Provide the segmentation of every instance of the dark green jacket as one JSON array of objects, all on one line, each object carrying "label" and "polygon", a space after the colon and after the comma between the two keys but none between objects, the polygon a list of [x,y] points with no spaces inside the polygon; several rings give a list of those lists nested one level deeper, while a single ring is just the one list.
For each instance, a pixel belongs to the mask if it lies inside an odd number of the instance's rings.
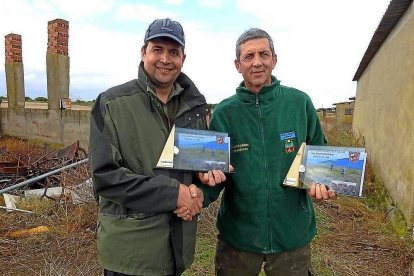
[{"label": "dark green jacket", "polygon": [[221,188],[225,187],[217,220],[217,225],[221,238],[230,245],[244,251],[263,253],[277,253],[299,248],[309,243],[316,233],[315,219],[312,201],[305,190],[281,186],[302,141],[308,144],[321,145],[326,143],[318,118],[310,98],[304,93],[298,90],[280,85],[276,78],[272,76],[272,84],[263,87],[258,94],[251,92],[242,85],[237,88],[235,95],[221,102],[215,109],[213,113],[210,129],[218,131],[228,132],[231,140],[231,162],[235,169],[235,173],[230,176],[224,185],[217,185],[214,193],[205,190],[206,203],[216,199]]},{"label": "dark green jacket", "polygon": [[100,94],[91,113],[90,139],[91,167],[94,187],[99,200],[99,224],[97,233],[98,245],[98,261],[106,269],[132,275],[159,275],[179,273],[192,263],[195,243],[196,227],[196,219],[190,222],[186,222],[176,217],[173,212],[176,208],[179,187],[179,183],[190,184],[196,182],[191,173],[171,172],[167,170],[154,170],[172,126],[206,129],[205,115],[207,108],[205,99],[186,75],[180,74],[175,85],[175,92],[182,90],[176,97],[181,97],[176,118],[170,121],[164,113],[159,99],[149,91],[152,85],[146,75],[141,64],[137,80],[133,80],[119,86],[114,87]]}]

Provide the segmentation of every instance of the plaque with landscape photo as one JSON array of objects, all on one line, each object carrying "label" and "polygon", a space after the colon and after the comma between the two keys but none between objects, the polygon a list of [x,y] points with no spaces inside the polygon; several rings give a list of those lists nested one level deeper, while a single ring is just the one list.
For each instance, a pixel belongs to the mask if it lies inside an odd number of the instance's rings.
[{"label": "plaque with landscape photo", "polygon": [[[358,197],[362,197],[363,185],[365,169],[366,159],[367,154],[365,148],[353,147],[314,146],[310,145],[306,145],[303,149],[303,153],[298,155],[301,160],[299,165],[294,166],[295,162],[293,163],[290,171],[291,175],[286,177],[283,185],[299,188],[309,188],[313,181],[327,186],[338,194]],[[296,183],[294,173],[297,173]]]},{"label": "plaque with landscape photo", "polygon": [[204,130],[189,129],[183,128],[178,128],[174,126],[170,134],[156,167],[159,168],[182,170],[198,171],[203,172],[211,170],[220,170],[224,172],[229,172],[230,152],[230,139],[226,133]]}]

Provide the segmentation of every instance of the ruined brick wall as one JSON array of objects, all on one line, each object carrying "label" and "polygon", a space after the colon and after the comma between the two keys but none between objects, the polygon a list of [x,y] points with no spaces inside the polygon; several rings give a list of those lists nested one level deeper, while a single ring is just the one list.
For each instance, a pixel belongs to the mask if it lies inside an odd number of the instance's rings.
[{"label": "ruined brick wall", "polygon": [[1,134],[20,137],[30,139],[40,140],[46,142],[59,144],[63,146],[67,146],[79,140],[82,148],[88,149],[89,138],[90,110],[64,110],[30,109],[28,108],[11,110],[7,108],[0,108],[0,126]]},{"label": "ruined brick wall", "polygon": [[22,63],[22,44],[21,35],[12,33],[5,36],[5,62],[6,64],[15,63]]},{"label": "ruined brick wall", "polygon": [[11,33],[5,37],[5,61],[8,99],[7,108],[0,108],[0,134],[5,135],[17,136],[32,139],[37,139],[48,142],[61,144],[65,146],[72,144],[74,141],[79,140],[83,148],[88,148],[89,132],[89,110],[60,110],[59,101],[60,98],[69,98],[69,58],[68,54],[69,22],[61,19],[56,19],[48,22],[47,33],[48,31],[48,40],[46,57],[48,106],[48,110],[42,109],[25,108],[24,79],[22,51],[22,39],[21,35]]},{"label": "ruined brick wall", "polygon": [[12,33],[5,36],[5,68],[6,78],[7,92],[8,104],[9,108],[13,109],[20,108],[24,108],[25,102],[24,79],[24,72],[22,58],[22,40],[21,35]]},{"label": "ruined brick wall", "polygon": [[68,56],[68,51],[69,29],[69,22],[65,20],[61,19],[56,19],[48,22],[48,36],[47,53],[54,54],[59,54],[63,55]]},{"label": "ruined brick wall", "polygon": [[46,59],[47,84],[48,104],[48,108],[52,110],[60,110],[60,99],[69,98],[69,88],[70,80],[69,76],[70,66],[70,60],[68,54],[69,26],[69,22],[62,19],[56,19],[48,22],[48,41]]}]

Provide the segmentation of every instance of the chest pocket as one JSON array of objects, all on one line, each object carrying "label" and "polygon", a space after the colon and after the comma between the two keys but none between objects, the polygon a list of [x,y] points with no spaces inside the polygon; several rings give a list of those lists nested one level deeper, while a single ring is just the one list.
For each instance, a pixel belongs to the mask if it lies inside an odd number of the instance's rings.
[{"label": "chest pocket", "polygon": [[207,111],[207,105],[202,105],[186,112],[177,118],[176,117],[175,123],[176,127],[186,128],[199,129],[207,129],[207,123],[206,119]]}]

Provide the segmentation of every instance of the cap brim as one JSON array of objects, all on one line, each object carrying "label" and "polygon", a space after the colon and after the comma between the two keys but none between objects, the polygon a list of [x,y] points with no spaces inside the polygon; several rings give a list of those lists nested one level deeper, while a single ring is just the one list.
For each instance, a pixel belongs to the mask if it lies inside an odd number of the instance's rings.
[{"label": "cap brim", "polygon": [[158,34],[151,36],[145,39],[147,40],[144,41],[148,41],[155,38],[162,37],[167,37],[172,39],[180,44],[180,45],[185,46],[184,42],[180,40],[180,39],[175,36],[168,33],[161,33],[159,34]]}]

